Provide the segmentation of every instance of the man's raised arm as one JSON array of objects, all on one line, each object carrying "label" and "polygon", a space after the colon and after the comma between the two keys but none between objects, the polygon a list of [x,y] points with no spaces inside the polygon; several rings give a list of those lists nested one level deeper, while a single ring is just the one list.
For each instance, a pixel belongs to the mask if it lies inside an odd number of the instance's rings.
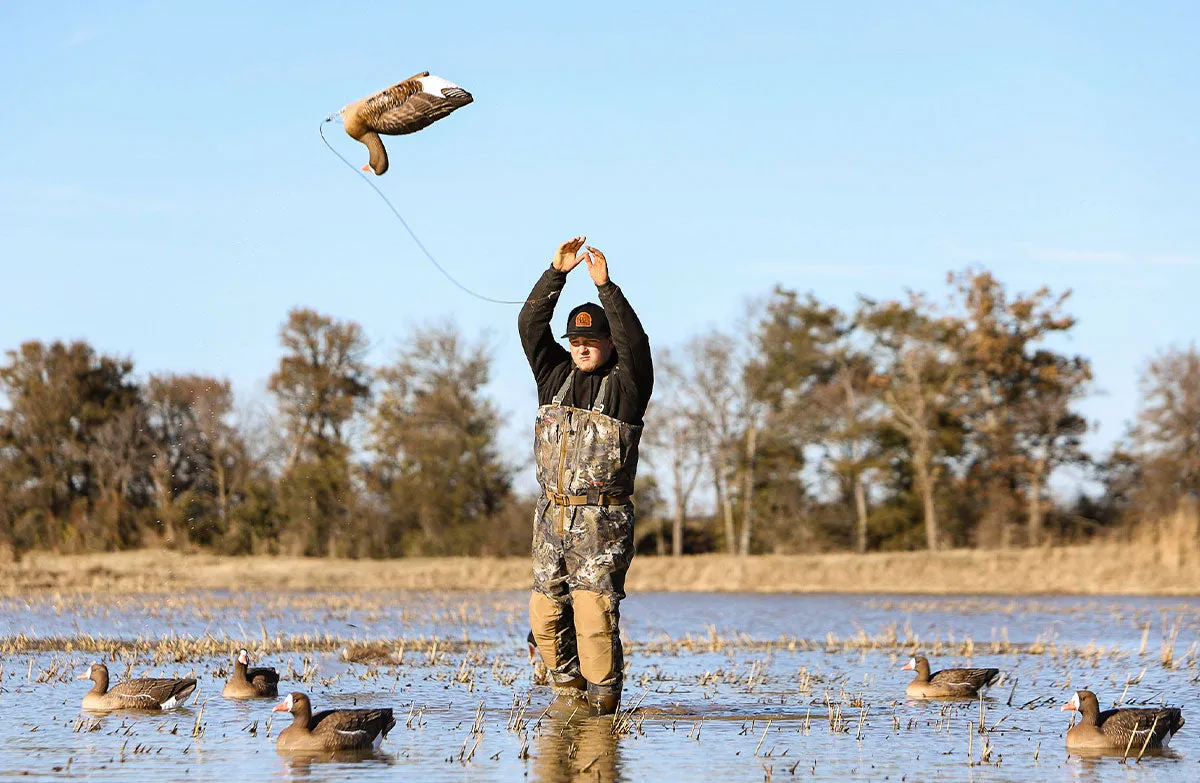
[{"label": "man's raised arm", "polygon": [[518,317],[518,326],[521,342],[540,390],[544,380],[554,368],[571,359],[570,355],[554,338],[550,325],[554,309],[565,283],[567,273],[583,259],[575,255],[585,241],[585,237],[576,237],[561,245],[557,250],[550,269],[546,270],[533,288]]},{"label": "man's raised arm", "polygon": [[648,337],[637,315],[621,290],[609,277],[606,258],[600,251],[589,246],[585,256],[592,279],[596,283],[600,301],[608,318],[612,339],[618,355],[620,364],[629,372],[643,401],[649,400],[653,386],[653,366]]}]

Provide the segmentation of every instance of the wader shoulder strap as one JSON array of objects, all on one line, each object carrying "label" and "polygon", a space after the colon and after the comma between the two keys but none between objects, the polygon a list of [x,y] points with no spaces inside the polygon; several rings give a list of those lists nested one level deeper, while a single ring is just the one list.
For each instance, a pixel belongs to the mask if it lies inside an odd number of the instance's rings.
[{"label": "wader shoulder strap", "polygon": [[575,371],[573,368],[563,383],[559,390],[554,397],[552,401],[554,405],[560,405],[565,398],[571,386]]},{"label": "wader shoulder strap", "polygon": [[592,412],[603,413],[605,406],[604,402],[608,388],[609,380],[614,372],[618,369],[619,365],[614,365],[611,371],[603,378],[592,408]]}]

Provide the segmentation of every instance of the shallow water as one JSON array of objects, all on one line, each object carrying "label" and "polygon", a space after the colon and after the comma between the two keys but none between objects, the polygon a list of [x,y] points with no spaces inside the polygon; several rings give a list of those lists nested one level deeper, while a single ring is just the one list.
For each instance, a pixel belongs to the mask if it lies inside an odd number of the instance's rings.
[{"label": "shallow water", "polygon": [[[835,779],[979,781],[1200,779],[1200,687],[1197,667],[1200,600],[1172,598],[953,597],[636,594],[622,605],[622,623],[629,649],[625,707],[637,707],[620,720],[587,718],[553,706],[548,688],[533,685],[525,650],[524,594],[204,594],[197,595],[0,599],[0,636],[5,637],[0,684],[0,776],[27,774],[34,779],[127,779],[330,780],[357,779],[596,781]],[[285,674],[281,689],[309,692],[316,709],[341,706],[391,706],[398,724],[378,753],[336,759],[281,756],[273,740],[291,716],[269,711],[276,701],[232,702],[219,697],[230,651],[241,645],[272,650],[255,660]],[[1166,754],[1134,759],[1068,757],[1062,742],[1071,717],[1057,708],[1082,686],[1096,691],[1104,707],[1116,702],[1181,705],[1190,720]],[[190,706],[165,713],[84,714],[78,704],[90,684],[72,680],[92,660],[104,657],[116,681],[128,676],[198,676],[201,685]],[[1007,679],[983,701],[983,733],[980,702],[916,702],[903,696],[910,673],[898,670],[915,648],[929,655],[934,669],[960,665],[997,666]],[[343,649],[374,640],[387,641],[366,659],[348,663]],[[1175,651],[1169,668],[1163,665],[1164,645]]]}]

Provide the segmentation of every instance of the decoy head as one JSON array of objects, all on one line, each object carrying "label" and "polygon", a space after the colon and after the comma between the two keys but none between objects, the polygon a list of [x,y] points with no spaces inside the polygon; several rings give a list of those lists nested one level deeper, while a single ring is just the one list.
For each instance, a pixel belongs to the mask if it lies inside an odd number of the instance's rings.
[{"label": "decoy head", "polygon": [[246,649],[241,649],[237,656],[237,662],[244,665],[248,665],[248,653]]},{"label": "decoy head", "polygon": [[917,667],[916,657],[911,657],[908,661],[902,668],[902,670],[915,671]]},{"label": "decoy head", "polygon": [[97,662],[92,664],[86,671],[76,677],[77,680],[90,680],[97,681],[101,674],[107,678],[107,669],[105,665]]},{"label": "decoy head", "polygon": [[1078,690],[1068,702],[1061,707],[1061,711],[1079,711],[1082,715],[1095,714],[1099,712],[1099,703],[1095,694],[1089,690]]},{"label": "decoy head", "polygon": [[289,693],[280,704],[276,705],[272,710],[274,713],[275,711],[282,712],[292,712],[295,704],[294,693]]}]

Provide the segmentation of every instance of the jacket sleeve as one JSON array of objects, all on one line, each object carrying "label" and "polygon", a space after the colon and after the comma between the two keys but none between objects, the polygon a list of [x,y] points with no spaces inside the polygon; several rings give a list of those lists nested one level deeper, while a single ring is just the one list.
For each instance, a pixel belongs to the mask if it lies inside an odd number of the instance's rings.
[{"label": "jacket sleeve", "polygon": [[616,284],[610,281],[598,287],[599,298],[608,318],[613,342],[617,352],[620,365],[629,372],[643,406],[649,400],[653,387],[653,364],[648,338],[639,319],[621,290]]},{"label": "jacket sleeve", "polygon": [[556,304],[566,281],[566,274],[551,267],[545,271],[532,290],[518,317],[518,326],[521,342],[537,383],[540,397],[545,397],[545,391],[559,368],[570,361],[570,354],[554,339],[550,324]]}]

